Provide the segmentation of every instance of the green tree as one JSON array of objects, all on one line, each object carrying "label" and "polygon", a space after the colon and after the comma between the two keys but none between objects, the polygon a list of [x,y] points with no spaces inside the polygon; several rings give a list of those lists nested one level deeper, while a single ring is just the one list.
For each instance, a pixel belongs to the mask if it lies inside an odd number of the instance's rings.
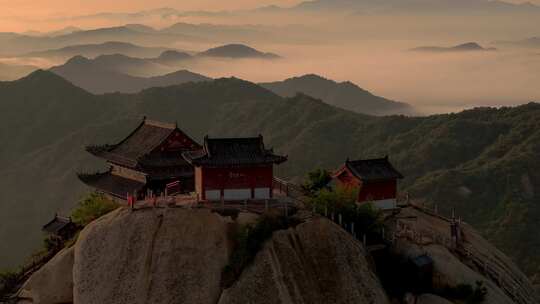
[{"label": "green tree", "polygon": [[332,213],[336,215],[340,214],[345,222],[350,223],[354,223],[357,230],[365,233],[378,232],[381,225],[381,212],[368,203],[361,204],[357,204],[358,190],[346,187],[337,187],[334,189],[321,189],[316,195],[312,197],[309,203],[310,207],[320,214],[328,214]]},{"label": "green tree", "polygon": [[327,170],[323,169],[317,169],[312,171],[307,174],[307,178],[306,182],[302,186],[303,190],[313,196],[317,194],[320,191],[324,189],[329,189],[328,185],[332,179],[331,174]]},{"label": "green tree", "polygon": [[19,278],[19,273],[12,271],[1,271],[0,274],[0,299],[2,298],[1,297],[6,295],[10,292],[15,288],[18,282]]},{"label": "green tree", "polygon": [[78,207],[73,211],[72,216],[73,221],[78,225],[85,226],[94,220],[118,208],[119,206],[118,204],[108,199],[104,195],[93,193],[81,201]]}]

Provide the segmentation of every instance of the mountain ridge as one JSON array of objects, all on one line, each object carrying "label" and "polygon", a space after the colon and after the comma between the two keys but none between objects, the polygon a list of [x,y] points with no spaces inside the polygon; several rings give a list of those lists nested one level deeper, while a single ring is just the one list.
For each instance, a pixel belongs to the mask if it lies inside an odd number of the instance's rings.
[{"label": "mountain ridge", "polygon": [[21,55],[21,57],[59,58],[64,60],[76,56],[92,57],[92,58],[104,55],[122,54],[127,56],[136,57],[150,57],[157,56],[167,51],[171,51],[174,49],[162,47],[144,47],[126,42],[109,41],[99,44],[88,44],[72,45],[57,49],[46,50],[46,51],[33,52]]},{"label": "mountain ridge", "polygon": [[[76,56],[71,59],[65,64],[61,66],[57,66],[50,69],[54,73],[67,79],[76,85],[95,94],[112,93],[112,92],[135,93],[153,87],[176,85],[192,81],[207,81],[211,79],[202,75],[185,70],[179,70],[159,76],[147,77],[141,77],[133,76],[120,72],[121,69],[113,67],[106,63],[111,61],[108,59],[101,63],[97,63],[82,56]],[[113,60],[117,57],[112,57]]]},{"label": "mountain ridge", "polygon": [[469,15],[477,13],[486,14],[509,13],[540,13],[540,7],[529,2],[527,3],[515,4],[502,1],[486,1],[480,0],[466,1],[436,0],[428,2],[424,1],[412,0],[400,1],[396,0],[372,1],[362,0],[358,1],[352,0],[316,0],[312,1],[304,1],[289,9],[294,11],[315,12],[327,11],[350,12],[356,10],[357,14],[362,14],[375,15],[396,13],[401,14],[413,14],[432,13],[444,14],[461,13]]},{"label": "mountain ridge", "polygon": [[198,53],[197,56],[208,57],[213,57],[236,58],[250,58],[273,59],[277,59],[281,57],[277,55],[272,53],[264,53],[243,44],[229,44],[209,49],[205,51]]},{"label": "mountain ridge", "polygon": [[393,101],[380,97],[374,95],[349,81],[339,83],[315,74],[306,74],[306,75],[290,78],[282,81],[267,83],[258,84],[271,90],[284,97],[291,97],[298,93],[303,93],[313,97],[321,99],[330,104],[341,108],[359,113],[363,113],[375,115],[409,114],[415,114],[413,108],[409,105],[404,103]]}]

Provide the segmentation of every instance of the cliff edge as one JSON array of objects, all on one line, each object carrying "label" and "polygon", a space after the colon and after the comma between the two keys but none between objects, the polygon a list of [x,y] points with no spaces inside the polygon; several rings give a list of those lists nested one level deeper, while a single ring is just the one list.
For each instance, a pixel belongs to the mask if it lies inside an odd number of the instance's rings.
[{"label": "cliff edge", "polygon": [[[239,279],[228,289],[222,289],[221,272],[228,263],[233,249],[230,234],[236,220],[202,209],[189,210],[176,208],[139,210],[134,212],[121,208],[93,222],[82,231],[74,248],[65,250],[39,271],[33,275],[20,292],[20,303],[58,304],[63,303],[89,304],[116,303],[275,303],[388,303],[387,296],[367,260],[362,246],[338,226],[325,219],[317,218],[301,223],[295,227],[275,232],[258,253],[253,261],[243,272]],[[53,285],[40,278],[58,277],[60,272],[65,283]]]},{"label": "cliff edge", "polygon": [[303,220],[289,228],[275,231],[262,245],[253,258],[230,284],[224,284],[223,275],[237,249],[237,228],[248,223],[256,223],[259,215],[241,212],[238,216],[223,216],[205,209],[160,208],[131,211],[125,208],[120,208],[91,223],[81,232],[75,245],[62,251],[47,264],[31,276],[19,292],[19,303],[64,304],[68,303],[83,304],[203,303],[222,304],[251,303],[274,304],[317,303],[363,303],[376,304],[399,303],[462,303],[447,297],[439,291],[455,289],[464,285],[472,286],[481,281],[486,291],[485,300],[477,303],[524,304],[537,303],[531,284],[511,260],[478,235],[476,231],[463,222],[461,228],[462,250],[449,248],[443,237],[449,232],[448,220],[407,207],[389,221],[397,221],[401,231],[392,232],[396,237],[386,249],[386,254],[406,261],[427,255],[432,262],[431,287],[420,291],[405,290],[405,294],[395,295],[386,278],[399,278],[398,287],[407,285],[413,278],[398,264],[388,267],[393,262],[372,252],[338,225],[326,219],[300,210]]}]

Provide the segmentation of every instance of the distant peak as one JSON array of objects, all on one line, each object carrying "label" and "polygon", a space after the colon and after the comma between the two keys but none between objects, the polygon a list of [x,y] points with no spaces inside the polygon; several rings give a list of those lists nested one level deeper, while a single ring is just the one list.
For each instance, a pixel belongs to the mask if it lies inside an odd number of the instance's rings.
[{"label": "distant peak", "polygon": [[497,49],[493,48],[485,48],[483,47],[479,44],[475,42],[469,42],[461,44],[455,46],[449,47],[432,46],[422,47],[411,49],[411,51],[434,52],[449,52],[472,51],[494,51]]},{"label": "distant peak", "polygon": [[213,48],[211,49],[238,49],[251,50],[256,51],[256,49],[244,44],[233,43],[231,44],[227,44]]},{"label": "distant peak", "polygon": [[77,55],[68,60],[65,64],[67,65],[84,64],[89,63],[90,61],[89,59],[83,56],[79,55]]},{"label": "distant peak", "polygon": [[270,59],[275,58],[279,58],[279,56],[275,54],[269,53],[264,53],[257,50],[249,46],[242,44],[236,43],[232,43],[212,48],[200,53],[200,55],[207,56],[221,57],[240,58],[244,57],[245,58],[266,58]]},{"label": "distant peak", "polygon": [[184,52],[182,52],[175,50],[167,50],[163,52],[162,52],[159,57],[161,59],[173,59],[190,57],[190,55]]},{"label": "distant peak", "polygon": [[326,78],[317,74],[309,73],[311,74],[307,74],[299,76],[292,77],[284,80],[283,82],[300,81],[318,82],[319,83],[323,82],[328,83],[337,83],[334,81]]},{"label": "distant peak", "polygon": [[306,74],[298,77],[296,78],[312,79],[327,80],[328,80],[328,79],[322,76],[316,74],[310,73],[311,74]]},{"label": "distant peak", "polygon": [[467,42],[469,43],[464,43],[456,46],[456,48],[469,49],[482,49],[484,48],[477,43],[475,42]]},{"label": "distant peak", "polygon": [[50,71],[39,69],[20,79],[16,81],[19,82],[34,82],[49,83],[53,82],[69,84],[71,85],[69,82],[60,76]]}]

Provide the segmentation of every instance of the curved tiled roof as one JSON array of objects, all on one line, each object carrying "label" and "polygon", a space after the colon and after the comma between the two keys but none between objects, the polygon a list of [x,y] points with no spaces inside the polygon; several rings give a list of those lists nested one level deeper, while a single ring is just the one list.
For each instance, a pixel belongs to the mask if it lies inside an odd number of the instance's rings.
[{"label": "curved tiled roof", "polygon": [[73,225],[72,219],[68,217],[64,217],[56,215],[55,214],[55,218],[48,223],[42,227],[42,230],[48,233],[54,234],[58,234],[59,233],[65,228],[71,225]]},{"label": "curved tiled roof", "polygon": [[183,153],[184,158],[191,164],[199,166],[238,166],[277,163],[281,163],[286,161],[287,157],[274,154],[272,149],[265,149],[262,136],[257,137],[241,138],[211,138],[205,137],[204,146],[202,150]]},{"label": "curved tiled roof", "polygon": [[125,139],[114,145],[90,146],[86,148],[88,152],[94,155],[108,160],[113,163],[132,168],[140,167],[163,166],[179,166],[187,164],[180,153],[172,154],[167,154],[153,155],[152,152],[176,131],[180,131],[175,124],[171,124],[148,120],[145,118],[134,131],[131,132]]},{"label": "curved tiled roof", "polygon": [[89,186],[97,189],[102,192],[106,193],[125,200],[128,193],[132,194],[133,193],[139,191],[145,187],[145,183],[115,175],[110,172],[102,172],[104,173],[90,174],[79,174],[78,176],[80,180],[84,183]]},{"label": "curved tiled roof", "polygon": [[384,157],[386,158],[375,159],[347,161],[346,164],[347,168],[358,178],[365,181],[385,180],[390,179],[402,179],[403,175],[395,169],[389,161],[388,157]]},{"label": "curved tiled roof", "polygon": [[155,122],[144,120],[130,135],[118,144],[113,147],[109,152],[130,159],[137,159],[151,152],[171,135],[175,131],[176,127],[175,125],[157,124]]}]

